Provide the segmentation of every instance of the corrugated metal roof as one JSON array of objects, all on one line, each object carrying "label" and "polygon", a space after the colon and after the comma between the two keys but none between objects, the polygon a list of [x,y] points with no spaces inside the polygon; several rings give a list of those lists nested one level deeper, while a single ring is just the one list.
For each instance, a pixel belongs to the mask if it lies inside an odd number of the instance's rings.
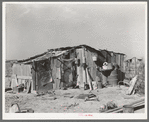
[{"label": "corrugated metal roof", "polygon": [[34,61],[38,61],[45,60],[51,57],[58,57],[67,52],[68,51],[55,51],[51,52],[48,52],[44,55],[36,58],[34,59],[29,60],[22,63],[28,64],[33,62]]},{"label": "corrugated metal roof", "polygon": [[[55,55],[55,57],[62,54],[60,52],[66,51],[70,50],[68,51],[72,50],[84,47],[85,48],[92,49],[90,50],[94,51],[103,57],[104,57],[102,53],[99,51],[103,51],[99,49],[99,50],[96,49],[84,44],[84,45],[75,46],[71,47],[70,46],[68,47],[64,47],[52,49],[48,49],[48,52],[45,52],[41,54],[37,55],[34,56],[27,59],[22,60],[18,60],[18,63],[25,63],[29,62],[33,60],[38,60],[36,61],[43,60],[44,60],[52,56],[51,55],[51,53],[54,54],[55,54]],[[107,51],[110,52],[116,53],[115,52],[111,51]],[[124,53],[120,53],[119,54],[123,54]],[[54,55],[52,55],[53,58],[54,56]],[[117,53],[115,54],[118,54],[118,53]]]}]

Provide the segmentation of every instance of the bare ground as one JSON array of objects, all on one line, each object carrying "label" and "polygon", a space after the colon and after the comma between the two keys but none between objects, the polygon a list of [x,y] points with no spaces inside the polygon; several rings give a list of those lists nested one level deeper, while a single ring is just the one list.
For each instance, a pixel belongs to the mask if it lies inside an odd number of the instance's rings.
[{"label": "bare ground", "polygon": [[[74,89],[60,90],[55,91],[56,95],[54,96],[58,99],[53,100],[51,99],[52,95],[53,94],[48,94],[41,96],[36,96],[36,95],[31,93],[29,94],[23,93],[15,94],[9,93],[5,93],[5,112],[8,113],[9,108],[11,104],[12,103],[16,102],[19,104],[20,108],[20,109],[31,108],[33,109],[35,113],[99,113],[99,110],[100,106],[101,106],[112,100],[113,101],[119,106],[121,106],[125,104],[128,104],[132,102],[141,98],[140,96],[136,95],[125,95],[125,92],[128,88],[124,86],[121,86],[121,88],[117,87],[111,87],[95,90],[91,92],[98,96],[99,101],[84,101],[85,95],[79,98],[78,96],[81,94],[89,94],[89,90],[78,89]],[[137,111],[141,113],[143,113],[144,112],[144,108],[142,111]],[[68,97],[70,96],[74,96],[72,98]]]}]

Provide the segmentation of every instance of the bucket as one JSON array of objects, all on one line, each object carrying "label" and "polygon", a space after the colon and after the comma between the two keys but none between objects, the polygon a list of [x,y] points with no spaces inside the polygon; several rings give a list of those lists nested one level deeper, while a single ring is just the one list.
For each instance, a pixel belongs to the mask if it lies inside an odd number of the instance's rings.
[{"label": "bucket", "polygon": [[89,89],[89,85],[87,84],[84,85],[84,90],[88,90]]},{"label": "bucket", "polygon": [[130,105],[124,105],[123,108],[123,113],[134,113],[134,107]]},{"label": "bucket", "polygon": [[106,70],[107,68],[108,70],[108,66],[105,65],[101,67]]},{"label": "bucket", "polygon": [[113,86],[117,86],[118,84],[118,72],[115,68],[115,70],[111,71],[110,75],[109,75],[107,80],[110,85]]},{"label": "bucket", "polygon": [[105,75],[102,71],[102,84],[107,84],[107,76],[105,76]]}]

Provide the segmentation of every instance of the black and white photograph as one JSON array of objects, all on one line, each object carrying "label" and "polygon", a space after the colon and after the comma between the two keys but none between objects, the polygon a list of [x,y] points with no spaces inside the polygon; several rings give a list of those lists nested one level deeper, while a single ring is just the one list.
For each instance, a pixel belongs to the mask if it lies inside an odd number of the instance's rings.
[{"label": "black and white photograph", "polygon": [[2,40],[3,56],[3,74],[2,85],[3,91],[2,95],[3,119],[6,120],[35,119],[39,120],[44,119],[125,119],[147,119],[147,2],[82,2],[73,2],[3,2],[2,9],[2,32],[3,36]]}]

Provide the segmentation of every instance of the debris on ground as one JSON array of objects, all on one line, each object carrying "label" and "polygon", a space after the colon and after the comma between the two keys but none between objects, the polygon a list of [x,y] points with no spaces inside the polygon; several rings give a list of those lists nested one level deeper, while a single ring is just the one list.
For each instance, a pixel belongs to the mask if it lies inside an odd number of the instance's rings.
[{"label": "debris on ground", "polygon": [[99,112],[103,112],[107,110],[107,108],[105,104],[104,103],[101,107],[100,105]]},{"label": "debris on ground", "polygon": [[12,88],[5,88],[5,92],[12,91]]},{"label": "debris on ground", "polygon": [[[143,96],[137,96],[137,94],[132,96],[125,95],[123,91],[127,89],[129,89],[125,86],[121,86],[122,91],[121,92],[115,87],[111,87],[103,89],[100,89],[99,92],[95,91],[91,91],[93,92],[89,93],[90,90],[78,89],[71,89],[68,91],[61,90],[57,91],[55,91],[56,95],[54,95],[51,93],[48,94],[48,93],[45,94],[40,96],[34,97],[36,95],[32,94],[21,93],[19,94],[5,93],[5,106],[6,104],[5,110],[8,114],[10,105],[15,102],[19,104],[20,107],[22,112],[27,112],[27,106],[31,107],[36,113],[60,113],[64,112],[64,109],[69,113],[76,112],[80,112],[85,113],[83,112],[91,113],[95,113],[99,112],[99,107],[102,106],[104,107],[103,110],[106,109],[106,104],[108,101],[115,100],[114,102],[118,104],[115,105],[122,106],[122,104],[128,104],[134,101],[134,99],[126,99],[122,96],[130,97],[134,97],[136,100]],[[89,96],[92,96],[91,100],[92,99],[100,98],[100,102],[94,101],[90,101],[84,102],[84,99]],[[63,95],[74,96],[73,98],[67,98]],[[103,106],[105,103],[105,107]],[[62,108],[65,106],[66,108]],[[95,95],[90,95],[93,94]],[[57,99],[54,98],[56,97]],[[96,94],[96,98],[95,96]],[[79,106],[78,104],[79,102]],[[55,106],[55,110],[54,108]]]},{"label": "debris on ground", "polygon": [[11,104],[11,107],[9,109],[9,113],[21,113],[21,111],[19,105],[16,103]]},{"label": "debris on ground", "polygon": [[34,113],[34,110],[32,108],[20,109],[19,105],[17,104],[19,103],[15,103],[11,104],[11,105],[9,109],[9,113]]},{"label": "debris on ground", "polygon": [[84,99],[89,96],[87,95],[89,94],[81,94],[76,97],[78,99]]},{"label": "debris on ground", "polygon": [[134,99],[134,96],[123,96],[124,99]]},{"label": "debris on ground", "polygon": [[55,91],[51,91],[51,90],[46,93],[51,94],[55,95]]},{"label": "debris on ground", "polygon": [[73,88],[75,89],[79,89],[79,85],[78,85]]},{"label": "debris on ground", "polygon": [[89,93],[88,98],[92,98],[97,96],[94,94],[90,94]]},{"label": "debris on ground", "polygon": [[108,105],[106,105],[108,110],[111,109],[117,108],[117,106],[115,102],[111,101],[106,104]]},{"label": "debris on ground", "polygon": [[42,96],[46,94],[43,92],[38,93],[38,91],[36,96]]},{"label": "debris on ground", "polygon": [[86,97],[84,101],[86,102],[87,101],[98,101],[100,100],[96,97],[90,98]]},{"label": "debris on ground", "polygon": [[87,98],[86,96],[84,100],[85,102],[88,101],[99,101],[99,100],[95,94],[92,93],[88,94]]},{"label": "debris on ground", "polygon": [[9,90],[11,91],[7,91],[7,93],[13,93],[13,90]]},{"label": "debris on ground", "polygon": [[31,108],[27,108],[29,109],[23,109],[22,108],[21,113],[34,113],[34,110]]},{"label": "debris on ground", "polygon": [[64,95],[64,97],[73,98],[75,96],[71,95]]},{"label": "debris on ground", "polygon": [[113,109],[118,107],[116,103],[112,101],[108,101],[110,102],[107,102],[107,104],[103,104],[99,109],[100,112],[103,112],[108,110]]},{"label": "debris on ground", "polygon": [[69,104],[71,105],[67,106],[67,110],[68,109],[75,107],[79,105],[80,104],[75,102],[74,104]]},{"label": "debris on ground", "polygon": [[45,100],[56,100],[58,98],[54,97],[43,97],[40,99]]},{"label": "debris on ground", "polygon": [[65,88],[64,86],[63,90],[67,90],[66,86]]}]

